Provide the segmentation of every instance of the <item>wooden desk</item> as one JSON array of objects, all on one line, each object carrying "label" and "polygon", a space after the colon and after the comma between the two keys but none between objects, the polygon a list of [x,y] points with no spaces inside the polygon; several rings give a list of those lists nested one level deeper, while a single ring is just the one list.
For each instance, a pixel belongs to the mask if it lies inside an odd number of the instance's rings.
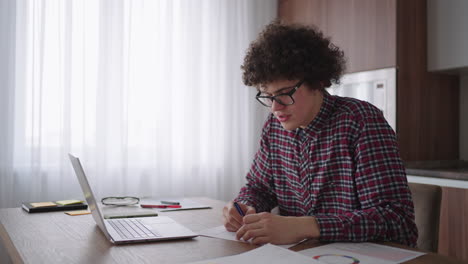
[{"label": "wooden desk", "polygon": [[[0,209],[0,234],[1,240],[14,263],[184,263],[241,253],[256,247],[245,243],[205,237],[200,237],[184,240],[144,243],[124,245],[114,245],[108,241],[99,229],[90,215],[76,216],[69,216],[61,212],[28,214],[20,208],[11,208],[7,209]],[[210,204],[214,209],[165,212],[160,214],[169,216],[196,232],[206,228],[215,227],[222,224],[221,212],[224,202],[205,198],[193,198],[201,203]],[[436,254],[429,253],[406,263],[464,263],[453,259]],[[308,241],[294,247],[293,250],[299,250],[320,245],[317,241]],[[395,245],[390,243],[384,243],[390,245]]]}]

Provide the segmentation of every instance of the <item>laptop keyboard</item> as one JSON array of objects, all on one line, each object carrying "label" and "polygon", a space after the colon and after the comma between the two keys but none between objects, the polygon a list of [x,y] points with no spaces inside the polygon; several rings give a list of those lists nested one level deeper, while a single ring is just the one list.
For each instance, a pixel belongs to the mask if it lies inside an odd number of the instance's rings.
[{"label": "laptop keyboard", "polygon": [[117,232],[122,238],[130,239],[135,238],[149,238],[160,237],[160,235],[150,230],[144,225],[142,224],[140,219],[135,219],[128,218],[124,219],[115,219],[107,220],[110,224]]}]

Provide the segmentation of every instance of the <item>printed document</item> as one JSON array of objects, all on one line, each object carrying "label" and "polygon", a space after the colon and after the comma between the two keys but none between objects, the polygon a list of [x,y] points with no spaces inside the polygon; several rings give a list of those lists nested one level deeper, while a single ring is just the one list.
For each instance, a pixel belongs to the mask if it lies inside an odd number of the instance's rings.
[{"label": "printed document", "polygon": [[335,243],[299,251],[298,253],[311,257],[321,263],[348,263],[371,264],[390,264],[401,263],[425,254],[425,253],[408,250],[366,242],[367,243]]},{"label": "printed document", "polygon": [[[203,230],[198,232],[199,235],[217,238],[234,241],[247,243],[249,243],[243,240],[237,240],[236,237],[236,233],[227,231],[224,226],[218,226],[218,227],[206,229]],[[303,241],[300,242],[291,244],[281,245],[276,245],[279,247],[285,248],[289,248],[298,244],[302,242]]]}]

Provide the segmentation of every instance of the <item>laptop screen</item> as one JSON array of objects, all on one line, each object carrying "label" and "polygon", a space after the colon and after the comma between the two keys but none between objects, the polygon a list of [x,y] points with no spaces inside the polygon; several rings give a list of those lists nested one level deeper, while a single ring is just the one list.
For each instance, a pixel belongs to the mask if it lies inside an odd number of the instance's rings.
[{"label": "laptop screen", "polygon": [[70,154],[68,154],[76,175],[81,187],[86,200],[88,204],[90,210],[95,221],[108,237],[108,233],[103,220],[102,214],[93,194],[91,188],[87,179],[84,171],[79,159]]}]

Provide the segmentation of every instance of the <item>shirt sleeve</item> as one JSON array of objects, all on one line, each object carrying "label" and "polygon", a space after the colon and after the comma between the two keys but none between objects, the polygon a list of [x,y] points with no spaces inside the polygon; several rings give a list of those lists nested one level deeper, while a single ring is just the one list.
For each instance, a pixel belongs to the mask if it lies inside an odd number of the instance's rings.
[{"label": "shirt sleeve", "polygon": [[394,241],[411,246],[415,246],[418,234],[414,219],[414,208],[410,191],[408,185],[405,170],[400,157],[395,134],[382,115],[374,115],[363,119],[359,124],[359,129],[356,133],[357,137],[355,145],[351,147],[354,153],[355,173],[354,177],[360,209],[336,215],[315,215],[320,228],[320,239],[324,241]]},{"label": "shirt sleeve", "polygon": [[277,204],[277,200],[275,194],[272,192],[273,188],[273,183],[270,159],[270,150],[268,137],[270,129],[271,116],[270,116],[264,126],[262,132],[260,146],[256,154],[252,165],[246,177],[247,182],[246,185],[242,187],[235,201],[246,204],[255,208],[257,212],[270,212]]}]

